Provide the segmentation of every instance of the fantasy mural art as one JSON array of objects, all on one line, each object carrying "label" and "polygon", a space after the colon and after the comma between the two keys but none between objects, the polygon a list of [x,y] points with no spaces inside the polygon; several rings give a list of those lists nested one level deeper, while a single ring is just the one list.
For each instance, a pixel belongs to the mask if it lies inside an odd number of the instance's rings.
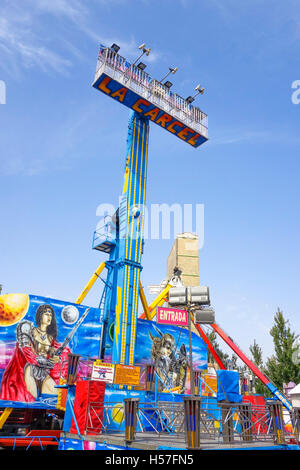
[{"label": "fantasy mural art", "polygon": [[[173,392],[182,394],[189,392],[190,382],[190,373],[188,363],[189,351],[188,347],[189,341],[189,334],[187,329],[171,325],[157,325],[156,322],[138,319],[137,324],[137,338],[135,360],[136,365],[144,366],[150,363],[155,364],[158,377],[157,387],[158,391]],[[194,369],[203,370],[207,369],[207,349],[202,339],[194,333],[192,333],[193,357],[193,365]],[[105,344],[106,352],[104,362],[111,362],[112,356],[111,352],[112,348],[112,334]],[[111,327],[109,331],[114,331]]]},{"label": "fantasy mural art", "polygon": [[[175,392],[182,394],[186,393],[189,388],[189,368],[188,351],[186,345],[188,342],[188,330],[184,328],[162,325],[157,326],[153,324],[151,329],[149,329],[149,336],[152,342],[151,355],[151,361],[155,366],[159,379],[157,385],[158,391]],[[207,368],[207,353],[206,348],[203,342],[197,335],[193,334],[193,368],[198,370]]]},{"label": "fantasy mural art", "polygon": [[19,406],[28,403],[37,407],[44,407],[55,406],[58,393],[57,385],[60,377],[66,377],[67,367],[67,359],[70,352],[90,357],[98,357],[101,326],[99,321],[100,315],[100,310],[53,299],[23,294],[7,294],[0,296],[0,405],[7,406],[7,402],[18,402]]}]

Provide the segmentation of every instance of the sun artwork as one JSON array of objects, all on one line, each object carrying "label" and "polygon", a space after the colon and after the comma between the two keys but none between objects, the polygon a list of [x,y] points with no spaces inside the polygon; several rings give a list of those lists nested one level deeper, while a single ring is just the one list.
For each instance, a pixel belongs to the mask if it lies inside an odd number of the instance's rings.
[{"label": "sun artwork", "polygon": [[0,326],[4,327],[13,325],[17,323],[24,317],[28,310],[29,306],[29,296],[26,294],[6,294],[4,295],[0,295]]}]

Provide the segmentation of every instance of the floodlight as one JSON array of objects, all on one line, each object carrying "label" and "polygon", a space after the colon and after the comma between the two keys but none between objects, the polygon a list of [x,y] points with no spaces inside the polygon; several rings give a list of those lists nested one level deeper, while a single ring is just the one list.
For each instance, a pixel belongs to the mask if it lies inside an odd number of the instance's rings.
[{"label": "floodlight", "polygon": [[187,302],[186,287],[175,287],[169,289],[169,296],[168,301],[169,305],[186,305]]},{"label": "floodlight", "polygon": [[193,286],[189,288],[190,292],[190,299],[191,303],[195,304],[204,305],[210,305],[209,287],[207,286]]},{"label": "floodlight", "polygon": [[199,94],[203,94],[205,90],[203,87],[202,89],[200,84],[195,87],[195,92],[196,90]]},{"label": "floodlight", "polygon": [[144,63],[140,62],[137,66],[137,68],[138,68],[143,71],[144,69],[145,71],[146,65]]},{"label": "floodlight", "polygon": [[146,53],[147,57],[148,56],[151,50],[151,48],[146,49],[146,44],[144,43],[142,44],[138,47],[138,48],[144,52],[142,53]]},{"label": "floodlight", "polygon": [[166,81],[164,84],[165,87],[169,89],[170,89],[173,84],[169,81]]},{"label": "floodlight", "polygon": [[120,47],[116,44],[114,43],[111,47],[111,48],[115,53],[119,53],[118,52],[120,49]]},{"label": "floodlight", "polygon": [[197,91],[197,93],[192,96],[188,96],[188,98],[186,98],[186,102],[189,104],[190,104],[194,101],[195,97],[199,94],[203,94],[204,92],[204,88],[202,88],[200,84],[195,87],[195,91]]},{"label": "floodlight", "polygon": [[191,104],[194,100],[195,99],[191,96],[189,96],[186,98],[186,102],[189,104]]},{"label": "floodlight", "polygon": [[174,74],[177,72],[178,68],[176,66],[175,68],[169,67],[169,71],[160,81],[161,84],[171,73]]},{"label": "floodlight", "polygon": [[202,309],[194,312],[194,320],[195,324],[210,324],[215,323],[215,313],[214,309]]},{"label": "floodlight", "polygon": [[149,47],[147,50],[146,45],[144,42],[143,44],[141,44],[138,48],[143,51],[142,52],[139,56],[134,62],[133,65],[135,65],[140,58],[145,54],[148,56],[150,53],[151,49]]}]

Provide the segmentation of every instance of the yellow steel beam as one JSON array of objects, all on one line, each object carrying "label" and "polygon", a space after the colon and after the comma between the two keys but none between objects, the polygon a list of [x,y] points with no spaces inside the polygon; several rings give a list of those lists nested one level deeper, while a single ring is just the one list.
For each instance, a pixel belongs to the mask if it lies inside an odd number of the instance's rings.
[{"label": "yellow steel beam", "polygon": [[5,423],[7,419],[10,415],[13,409],[14,408],[5,408],[2,413],[0,417],[0,429],[2,429],[2,428]]},{"label": "yellow steel beam", "polygon": [[160,293],[148,307],[149,313],[149,319],[148,317],[145,310],[139,317],[145,319],[147,316],[147,319],[152,320],[154,317],[156,312],[156,308],[159,306],[161,306],[165,301],[165,297],[168,295],[169,289],[172,287],[169,283],[164,290]]},{"label": "yellow steel beam", "polygon": [[147,320],[150,320],[151,318],[149,309],[145,295],[141,282],[140,281],[139,293],[140,297],[144,310],[144,312],[146,316]]},{"label": "yellow steel beam", "polygon": [[103,270],[105,266],[105,262],[102,262],[97,269],[88,282],[75,302],[77,304],[81,304],[83,300],[86,296],[92,287]]}]

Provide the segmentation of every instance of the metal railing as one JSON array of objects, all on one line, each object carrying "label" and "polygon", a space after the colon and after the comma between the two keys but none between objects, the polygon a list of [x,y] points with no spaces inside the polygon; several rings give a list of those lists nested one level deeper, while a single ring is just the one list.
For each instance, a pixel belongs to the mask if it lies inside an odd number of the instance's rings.
[{"label": "metal railing", "polygon": [[43,451],[48,445],[55,446],[59,446],[59,438],[55,436],[51,435],[44,435],[44,434],[40,436],[39,435],[29,436],[23,435],[25,436],[0,436],[0,446],[12,448],[10,449],[15,451],[16,447],[24,447],[26,451],[32,447],[40,447]]},{"label": "metal railing", "polygon": [[[220,402],[219,403],[198,397],[201,402],[199,428],[200,440],[216,445],[238,443],[242,445],[249,443],[300,444],[300,408],[295,408],[290,412],[283,409],[280,401],[267,402],[263,405],[254,404],[246,401],[240,403]],[[170,391],[168,402],[165,398],[165,393],[161,395],[156,386],[152,393],[145,395],[145,401],[139,403],[137,414],[136,427],[137,435],[147,433],[157,437],[167,436],[171,439],[179,438],[181,442],[186,440],[184,403]],[[114,401],[88,402],[85,426],[82,435],[124,434],[125,418],[125,409],[122,397],[118,402]],[[81,379],[90,380],[94,358],[81,358],[79,365],[79,375]],[[139,390],[147,390],[147,365],[140,364],[141,370]]]},{"label": "metal railing", "polygon": [[[289,432],[282,428],[282,438],[278,442],[278,430],[274,424],[269,406],[253,406],[245,402],[237,404],[221,403],[214,407],[206,408],[201,405],[199,426],[200,432],[200,441],[217,445],[232,444],[246,445],[250,443],[275,444],[282,444],[286,443],[299,444],[300,412],[291,413],[290,422],[291,427]],[[145,402],[139,403],[137,415],[137,434],[149,433],[157,437],[167,436],[172,440],[178,438],[186,441],[184,403],[180,402],[159,401],[161,402]],[[115,402],[111,403],[89,403],[85,434],[124,434],[124,404]],[[285,422],[285,427],[289,423]],[[119,425],[115,426],[117,421]]]},{"label": "metal railing", "polygon": [[100,227],[94,232],[93,237],[93,245],[94,247],[102,243],[116,244],[116,229],[115,225],[110,222],[109,222]]},{"label": "metal railing", "polygon": [[179,95],[170,91],[170,89],[156,79],[152,79],[149,74],[130,63],[123,57],[108,48],[101,48],[99,52],[95,80],[103,73],[107,73],[112,78],[123,84],[130,89],[159,107],[163,110],[186,124],[202,135],[208,138],[208,118],[206,114],[197,107],[190,104],[183,98]]}]

